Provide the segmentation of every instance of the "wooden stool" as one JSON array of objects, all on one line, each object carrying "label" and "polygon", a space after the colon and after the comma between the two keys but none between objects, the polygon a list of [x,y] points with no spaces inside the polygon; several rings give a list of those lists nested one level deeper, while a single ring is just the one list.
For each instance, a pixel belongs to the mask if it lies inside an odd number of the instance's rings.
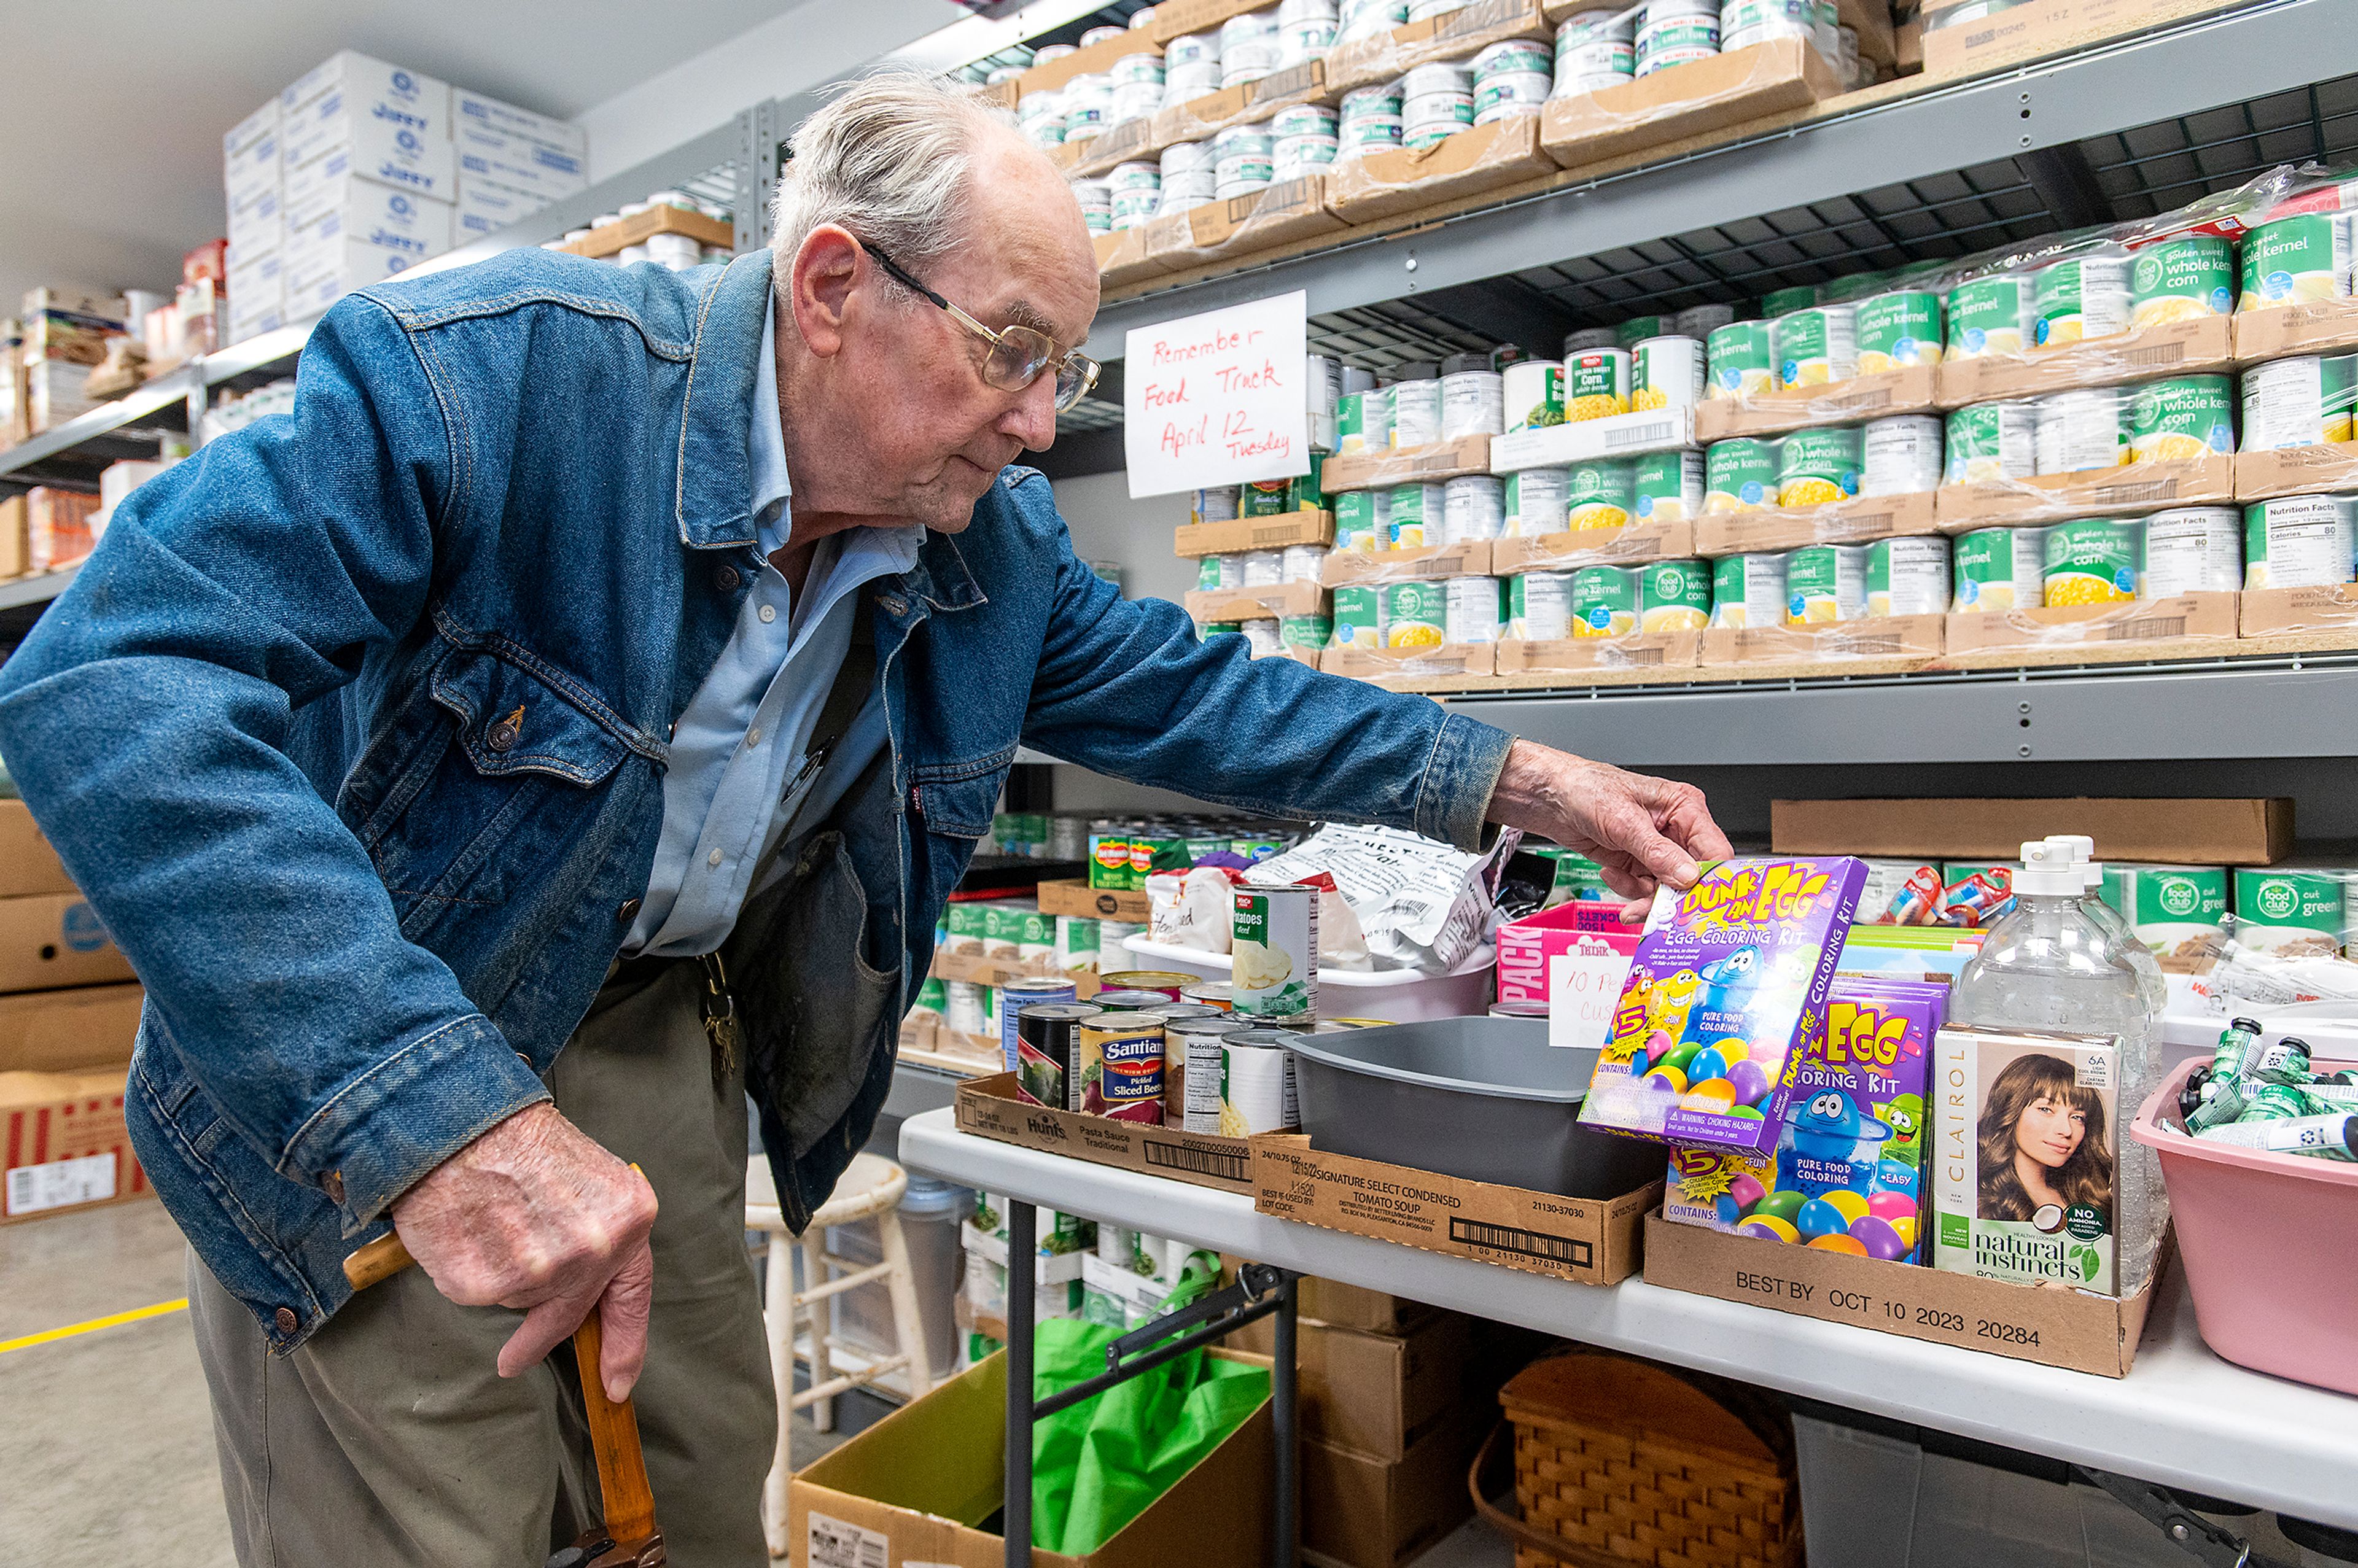
[{"label": "wooden stool", "polygon": [[[782,1558],[790,1551],[785,1536],[790,1412],[809,1407],[817,1431],[831,1431],[834,1395],[874,1382],[888,1371],[903,1370],[912,1400],[931,1391],[931,1376],[911,1267],[898,1213],[908,1178],[898,1164],[871,1153],[857,1155],[800,1238],[806,1283],[800,1292],[794,1290],[794,1239],[785,1225],[766,1157],[757,1155],[748,1162],[746,1227],[769,1236],[764,1310],[779,1415],[777,1446],[764,1490],[763,1511],[771,1554]],[[897,1349],[858,1371],[836,1373],[830,1351],[840,1347],[829,1330],[827,1298],[881,1279],[889,1292]],[[849,1262],[826,1251],[825,1230],[871,1217],[876,1221],[883,1261],[870,1267]],[[799,1394],[793,1390],[798,1310],[808,1305],[810,1387]]]}]

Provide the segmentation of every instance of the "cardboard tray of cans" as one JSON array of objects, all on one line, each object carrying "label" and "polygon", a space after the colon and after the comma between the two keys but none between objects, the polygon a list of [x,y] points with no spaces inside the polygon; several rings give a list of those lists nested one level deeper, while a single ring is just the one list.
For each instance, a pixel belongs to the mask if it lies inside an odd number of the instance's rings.
[{"label": "cardboard tray of cans", "polygon": [[2234,362],[2232,318],[2218,316],[2153,326],[2016,355],[1991,355],[1946,361],[1938,367],[1938,406],[1943,409],[2073,389],[2123,384],[2162,377],[2227,372]]},{"label": "cardboard tray of cans", "polygon": [[1322,564],[1322,583],[1328,588],[1389,582],[1434,580],[1465,576],[1490,575],[1494,545],[1489,541],[1472,541],[1460,544],[1375,551],[1331,550]]},{"label": "cardboard tray of cans", "polygon": [[1648,1284],[2114,1379],[2127,1375],[2152,1297],[2152,1284],[2124,1301],[1985,1279],[1922,1265],[1906,1264],[1743,1236],[1671,1221],[1656,1212],[1646,1216],[1643,1271]]},{"label": "cardboard tray of cans", "polygon": [[1651,633],[1632,633],[1616,637],[1582,637],[1545,641],[1506,639],[1496,644],[1495,671],[1499,676],[1557,672],[1585,673],[1603,671],[1645,672],[1692,669],[1700,663],[1703,632],[1696,631]]},{"label": "cardboard tray of cans", "polygon": [[1488,1184],[1318,1151],[1301,1134],[1267,1134],[1251,1139],[1256,1212],[1584,1284],[1610,1285],[1637,1272],[1642,1218],[1661,1198],[1661,1183],[1608,1198],[1570,1197]]},{"label": "cardboard tray of cans", "polygon": [[1927,492],[1890,497],[1855,497],[1810,508],[1705,512],[1693,525],[1694,553],[1707,557],[1787,550],[1818,544],[1854,544],[1902,536],[1940,534],[1933,493]]},{"label": "cardboard tray of cans", "polygon": [[1336,43],[1326,56],[1326,80],[1336,94],[1398,78],[1412,68],[1435,61],[1466,59],[1492,44],[1520,38],[1552,41],[1555,32],[1540,0],[1476,0],[1470,5],[1378,35]]},{"label": "cardboard tray of cans", "polygon": [[1151,256],[1147,249],[1147,224],[1091,236],[1101,283],[1119,284],[1163,275],[1172,269],[1168,265]]},{"label": "cardboard tray of cans", "polygon": [[1054,880],[1037,883],[1038,904],[1043,914],[1117,920],[1143,925],[1150,918],[1149,896],[1141,890],[1095,889],[1081,880]]},{"label": "cardboard tray of cans", "polygon": [[1009,1072],[963,1084],[957,1092],[954,1119],[958,1130],[1038,1151],[1227,1192],[1256,1193],[1249,1141],[1099,1117],[1044,1106],[1022,1099],[1016,1089],[1016,1075]]},{"label": "cardboard tray of cans", "polygon": [[[1927,29],[1922,35],[1923,74],[1930,81],[1973,75],[2050,55],[2076,50],[2109,38],[2231,7],[2241,0],[2032,0],[2028,3],[1965,25]],[[1927,19],[1942,6],[1926,6]]]},{"label": "cardboard tray of cans", "polygon": [[1539,146],[1554,165],[1575,169],[1686,137],[1710,134],[1838,96],[1843,86],[1810,41],[1785,38],[1746,48],[1606,88],[1548,100],[1539,119]]},{"label": "cardboard tray of cans", "polygon": [[731,222],[712,219],[698,211],[664,204],[593,229],[583,240],[555,247],[577,254],[594,258],[614,255],[629,245],[644,244],[650,236],[662,233],[682,234],[695,239],[702,245],[734,248],[735,232]]},{"label": "cardboard tray of cans", "polygon": [[1374,648],[1353,645],[1330,646],[1320,654],[1318,667],[1325,673],[1366,680],[1401,689],[1448,689],[1469,677],[1487,677],[1494,673],[1495,643],[1472,643]]},{"label": "cardboard tray of cans", "polygon": [[1500,539],[1491,542],[1491,572],[1503,577],[1531,571],[1566,571],[1591,566],[1642,565],[1659,559],[1678,559],[1696,556],[1697,524],[1682,520],[1628,522],[1615,527],[1585,529]]},{"label": "cardboard tray of cans", "polygon": [[1300,545],[1332,546],[1334,534],[1333,513],[1325,510],[1297,509],[1279,514],[1181,524],[1174,529],[1174,553],[1181,557],[1198,558],[1207,556],[1276,549]]},{"label": "cardboard tray of cans", "polygon": [[1209,202],[1188,211],[1153,218],[1142,230],[1145,258],[1167,272],[1338,230],[1345,224],[1329,208],[1329,173],[1309,173],[1246,195]]},{"label": "cardboard tray of cans", "polygon": [[[2358,583],[2319,587],[2247,589],[2239,596],[2239,635],[2246,639],[2309,633],[2351,633],[2358,631]],[[2347,643],[2347,636],[2333,639],[2338,643]]]},{"label": "cardboard tray of cans", "polygon": [[2234,498],[2234,456],[2223,452],[2196,460],[2143,462],[2050,476],[1944,485],[1935,494],[1941,532],[1955,534],[1997,524],[2047,523],[2078,518],[2123,516],[2184,505],[2229,503]]},{"label": "cardboard tray of cans", "polygon": [[2333,443],[2234,454],[2234,491],[2236,501],[2246,502],[2311,492],[2358,489],[2358,443]]},{"label": "cardboard tray of cans", "polygon": [[2155,657],[2151,643],[2173,643],[2172,652],[2193,652],[2183,644],[2213,641],[2232,644],[2238,624],[2236,593],[2223,590],[2125,603],[2066,606],[1949,614],[1946,618],[1944,667],[2008,667],[2020,662],[2021,653],[2057,650],[2079,654],[2090,647],[2124,648],[2136,643],[2148,645],[2136,656]]},{"label": "cardboard tray of cans", "polygon": [[1155,132],[1160,114],[1128,119],[1103,130],[1099,135],[1078,144],[1059,144],[1055,152],[1062,154],[1067,146],[1076,150],[1055,160],[1064,165],[1068,178],[1092,178],[1103,176],[1120,163],[1157,157],[1166,144]]},{"label": "cardboard tray of cans", "polygon": [[[1156,151],[1178,142],[1204,140],[1230,126],[1262,122],[1287,106],[1328,102],[1335,96],[1324,61],[1314,58],[1255,81],[1164,108],[1152,117],[1152,147]],[[1130,157],[1146,157],[1143,150]]]},{"label": "cardboard tray of cans", "polygon": [[1523,114],[1467,128],[1422,148],[1389,148],[1332,165],[1329,203],[1335,214],[1349,223],[1366,223],[1506,186],[1552,171],[1554,166],[1539,146],[1539,116]]},{"label": "cardboard tray of cans", "polygon": [[2346,297],[2293,303],[2241,312],[2232,318],[2234,355],[2236,364],[2246,365],[2288,356],[2358,351],[2358,298]]},{"label": "cardboard tray of cans", "polygon": [[1337,452],[1325,459],[1320,468],[1320,485],[1327,492],[1385,488],[1489,472],[1494,437],[1477,434],[1443,442],[1412,447]]},{"label": "cardboard tray of cans", "polygon": [[1217,622],[1321,614],[1328,611],[1327,591],[1317,582],[1296,581],[1249,589],[1189,590],[1184,596],[1185,609],[1197,622]]},{"label": "cardboard tray of cans", "polygon": [[1875,617],[1797,627],[1711,627],[1702,633],[1701,663],[1704,665],[1779,665],[1857,660],[1924,662],[1944,652],[1944,616],[1937,614]]},{"label": "cardboard tray of cans", "polygon": [[1927,364],[1855,376],[1843,382],[1763,393],[1706,398],[1694,408],[1694,438],[1706,443],[1728,438],[1777,435],[1809,427],[1851,424],[1896,415],[1931,412],[1939,406],[1937,386],[1940,366]]}]

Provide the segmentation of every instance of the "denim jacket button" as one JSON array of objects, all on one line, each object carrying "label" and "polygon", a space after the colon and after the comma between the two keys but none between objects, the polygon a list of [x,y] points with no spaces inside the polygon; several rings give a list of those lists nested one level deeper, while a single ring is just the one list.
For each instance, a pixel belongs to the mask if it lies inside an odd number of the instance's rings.
[{"label": "denim jacket button", "polygon": [[616,912],[616,920],[619,925],[628,925],[634,920],[642,906],[642,900],[634,897],[622,902]]},{"label": "denim jacket button", "polygon": [[298,1314],[290,1307],[281,1305],[274,1313],[274,1324],[278,1333],[284,1336],[291,1336],[297,1333],[301,1325]]},{"label": "denim jacket button", "polygon": [[733,590],[738,585],[740,579],[738,571],[733,567],[723,565],[715,571],[715,581],[718,588],[724,592]]}]

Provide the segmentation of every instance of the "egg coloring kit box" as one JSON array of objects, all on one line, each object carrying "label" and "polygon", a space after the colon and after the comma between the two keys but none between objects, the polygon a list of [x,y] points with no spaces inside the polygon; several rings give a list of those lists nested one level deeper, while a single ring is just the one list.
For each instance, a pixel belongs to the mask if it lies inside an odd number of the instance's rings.
[{"label": "egg coloring kit box", "polygon": [[1580,1113],[1582,1123],[1611,1131],[1715,1150],[1772,1151],[1792,1095],[1801,1051],[1823,1028],[1826,997],[1866,872],[1855,857],[1748,857],[1707,863],[1692,889],[1658,891]]},{"label": "egg coloring kit box", "polygon": [[2058,1285],[2111,1295],[2116,1288],[2116,1173],[2123,1133],[2119,1115],[2120,1051],[2113,1037],[1945,1027],[1934,1039],[1934,1082],[1939,1086],[1931,1154],[1937,1214],[1932,1260],[1943,1270],[2019,1283]]},{"label": "egg coloring kit box", "polygon": [[1925,1104],[1931,1044],[1946,1013],[1946,985],[1838,973],[1830,989],[1824,1032],[1812,1038],[1800,1057],[1793,1093],[1773,1153],[1673,1150],[1663,1211],[1667,1218],[1767,1239],[1905,1262],[1920,1261],[1925,1237],[1923,1165]]}]

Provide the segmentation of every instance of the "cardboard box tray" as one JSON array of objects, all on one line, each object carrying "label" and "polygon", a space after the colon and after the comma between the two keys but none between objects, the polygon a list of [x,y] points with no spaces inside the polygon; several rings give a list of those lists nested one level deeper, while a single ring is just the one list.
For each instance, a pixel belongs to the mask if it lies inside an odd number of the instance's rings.
[{"label": "cardboard box tray", "polygon": [[2230,503],[2234,493],[2234,457],[2221,452],[2206,458],[2180,461],[2151,461],[2036,478],[1942,485],[1935,494],[1942,532],[1961,534],[1989,525],[2138,514],[2177,506]]},{"label": "cardboard box tray", "polygon": [[2221,316],[2164,324],[2013,356],[1988,356],[1946,362],[1939,367],[1939,406],[1952,409],[1977,403],[2029,396],[2069,389],[2111,385],[2196,373],[2225,373],[2233,359],[2231,318]]},{"label": "cardboard box tray", "polygon": [[1320,468],[1320,484],[1327,492],[1389,488],[1490,471],[1492,437],[1476,434],[1448,441],[1415,447],[1339,452],[1326,458]]},{"label": "cardboard box tray", "polygon": [[1771,805],[1771,841],[1775,853],[2013,860],[2023,842],[2056,833],[2085,834],[2094,840],[2096,860],[2257,867],[2279,861],[2293,851],[2294,806],[2290,798],[2160,798],[2052,797],[2013,799],[1980,798],[1776,800]]},{"label": "cardboard box tray", "polygon": [[1641,565],[1651,561],[1685,558],[1696,555],[1696,523],[1682,518],[1674,520],[1635,520],[1617,526],[1498,539],[1491,543],[1491,572],[1503,577],[1530,571],[1573,570],[1593,565]]},{"label": "cardboard box tray", "polygon": [[1465,576],[1491,575],[1493,542],[1483,540],[1465,543],[1370,551],[1351,549],[1331,551],[1322,563],[1322,583],[1327,588],[1420,580],[1438,580]]},{"label": "cardboard box tray", "polygon": [[1704,512],[1694,524],[1695,552],[1705,557],[1788,550],[1815,544],[1855,544],[1893,537],[1931,535],[1940,532],[1934,493],[1928,492],[1895,496],[1850,498],[1811,508]]},{"label": "cardboard box tray", "polygon": [[1054,880],[1038,883],[1039,908],[1045,914],[1114,920],[1143,925],[1151,918],[1148,896],[1142,890],[1118,890],[1092,888],[1084,881]]},{"label": "cardboard box tray", "polygon": [[1893,371],[1856,376],[1843,382],[1751,395],[1705,399],[1695,406],[1695,438],[1705,443],[1733,437],[1774,435],[1810,427],[1850,424],[1902,414],[1929,412],[1937,406],[1938,365],[1919,365]]},{"label": "cardboard box tray", "polygon": [[1019,1098],[1012,1072],[960,1085],[954,1108],[957,1130],[1032,1150],[1228,1192],[1255,1193],[1251,1152],[1247,1140],[1188,1132],[1182,1129],[1117,1120],[1037,1105]]},{"label": "cardboard box tray", "polygon": [[1836,96],[1843,89],[1830,68],[1809,42],[1783,38],[1593,92],[1547,101],[1540,120],[1540,146],[1555,164],[1575,169],[1684,138],[1710,134]]},{"label": "cardboard box tray", "polygon": [[2237,634],[2237,594],[2223,590],[2116,604],[2096,604],[1948,614],[1944,624],[1948,655],[1955,657],[2004,650],[2037,651],[2187,640],[2230,640]]}]

